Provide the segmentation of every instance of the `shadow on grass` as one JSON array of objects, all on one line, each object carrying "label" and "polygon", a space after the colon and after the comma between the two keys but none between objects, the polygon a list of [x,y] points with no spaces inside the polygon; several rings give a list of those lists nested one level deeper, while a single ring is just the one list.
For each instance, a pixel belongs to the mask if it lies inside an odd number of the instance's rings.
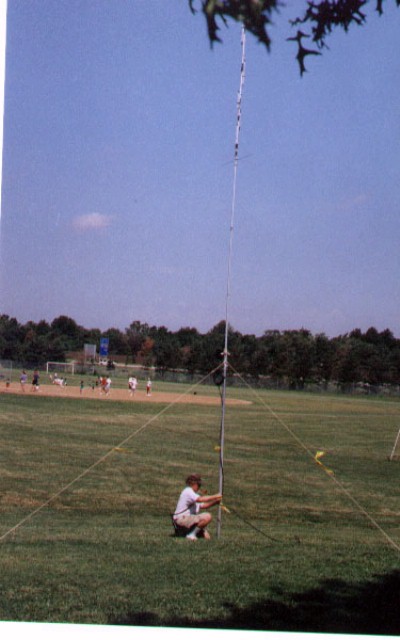
[{"label": "shadow on grass", "polygon": [[399,606],[400,588],[400,571],[394,571],[387,575],[378,577],[366,584],[353,584],[338,580],[327,580],[322,582],[318,588],[300,593],[290,595],[290,604],[285,603],[278,598],[258,601],[247,607],[242,608],[225,602],[226,616],[222,619],[205,619],[194,622],[183,617],[175,617],[168,619],[162,619],[149,612],[131,613],[117,619],[110,619],[108,624],[119,625],[181,627],[223,629],[234,629],[328,633],[400,635],[400,610]]}]

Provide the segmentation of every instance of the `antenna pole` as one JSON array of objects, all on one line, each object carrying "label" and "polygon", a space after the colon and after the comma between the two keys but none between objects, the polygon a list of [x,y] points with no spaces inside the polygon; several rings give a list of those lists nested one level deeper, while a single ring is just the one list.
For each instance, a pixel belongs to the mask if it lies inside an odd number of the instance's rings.
[{"label": "antenna pole", "polygon": [[[228,364],[229,308],[229,304],[231,280],[231,272],[233,237],[236,199],[236,190],[238,159],[239,139],[241,124],[241,109],[242,93],[245,75],[245,29],[242,25],[241,42],[242,54],[239,91],[237,98],[237,113],[236,130],[234,154],[234,165],[233,186],[229,240],[227,279],[225,315],[225,330],[223,360],[223,384],[221,397],[222,409],[220,433],[219,460],[219,493],[223,495],[224,475],[224,443],[225,421],[226,383],[227,378]],[[217,519],[217,538],[221,536],[222,514],[222,507],[219,505]]]},{"label": "antenna pole", "polygon": [[2,214],[1,191],[2,185],[2,175],[3,153],[3,136],[4,122],[5,100],[5,85],[6,63],[6,43],[7,21],[7,0],[0,0],[0,221]]}]

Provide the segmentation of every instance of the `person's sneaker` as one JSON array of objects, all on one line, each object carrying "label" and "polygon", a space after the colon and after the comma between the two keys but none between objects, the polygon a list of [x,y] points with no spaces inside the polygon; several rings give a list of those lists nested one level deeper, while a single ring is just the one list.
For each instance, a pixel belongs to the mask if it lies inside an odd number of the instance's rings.
[{"label": "person's sneaker", "polygon": [[192,534],[188,534],[186,537],[187,540],[195,541],[197,540],[197,536]]}]

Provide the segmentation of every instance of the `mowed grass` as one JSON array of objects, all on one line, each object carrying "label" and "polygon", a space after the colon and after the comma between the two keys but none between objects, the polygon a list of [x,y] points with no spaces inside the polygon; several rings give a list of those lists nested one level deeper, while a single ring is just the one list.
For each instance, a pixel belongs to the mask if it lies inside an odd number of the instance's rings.
[{"label": "mowed grass", "polygon": [[[400,634],[398,603],[400,583],[399,458],[388,461],[400,424],[399,402],[364,398],[244,390],[228,390],[228,396],[252,401],[248,405],[227,407],[225,429],[224,502],[231,512],[223,513],[221,538],[215,538],[215,517],[211,527],[212,540],[193,543],[172,536],[171,515],[187,474],[199,471],[210,494],[218,490],[220,407],[176,404],[171,406],[141,402],[89,401],[2,393],[0,397],[0,515],[0,618],[4,620],[103,624],[187,626],[299,631]],[[323,468],[314,461],[316,451],[324,451]]]}]

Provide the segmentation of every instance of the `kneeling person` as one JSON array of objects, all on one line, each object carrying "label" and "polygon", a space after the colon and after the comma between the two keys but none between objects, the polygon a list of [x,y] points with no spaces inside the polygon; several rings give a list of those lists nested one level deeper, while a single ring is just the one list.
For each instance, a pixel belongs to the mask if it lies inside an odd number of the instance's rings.
[{"label": "kneeling person", "polygon": [[[207,528],[212,519],[212,515],[208,512],[200,513],[200,510],[209,508],[220,503],[223,495],[217,494],[209,496],[200,494],[199,490],[201,486],[201,477],[197,474],[192,474],[186,480],[186,487],[181,493],[173,517],[174,521],[178,526],[188,530],[187,539],[196,541],[198,537],[211,538]],[[192,527],[195,527],[191,532]]]}]

